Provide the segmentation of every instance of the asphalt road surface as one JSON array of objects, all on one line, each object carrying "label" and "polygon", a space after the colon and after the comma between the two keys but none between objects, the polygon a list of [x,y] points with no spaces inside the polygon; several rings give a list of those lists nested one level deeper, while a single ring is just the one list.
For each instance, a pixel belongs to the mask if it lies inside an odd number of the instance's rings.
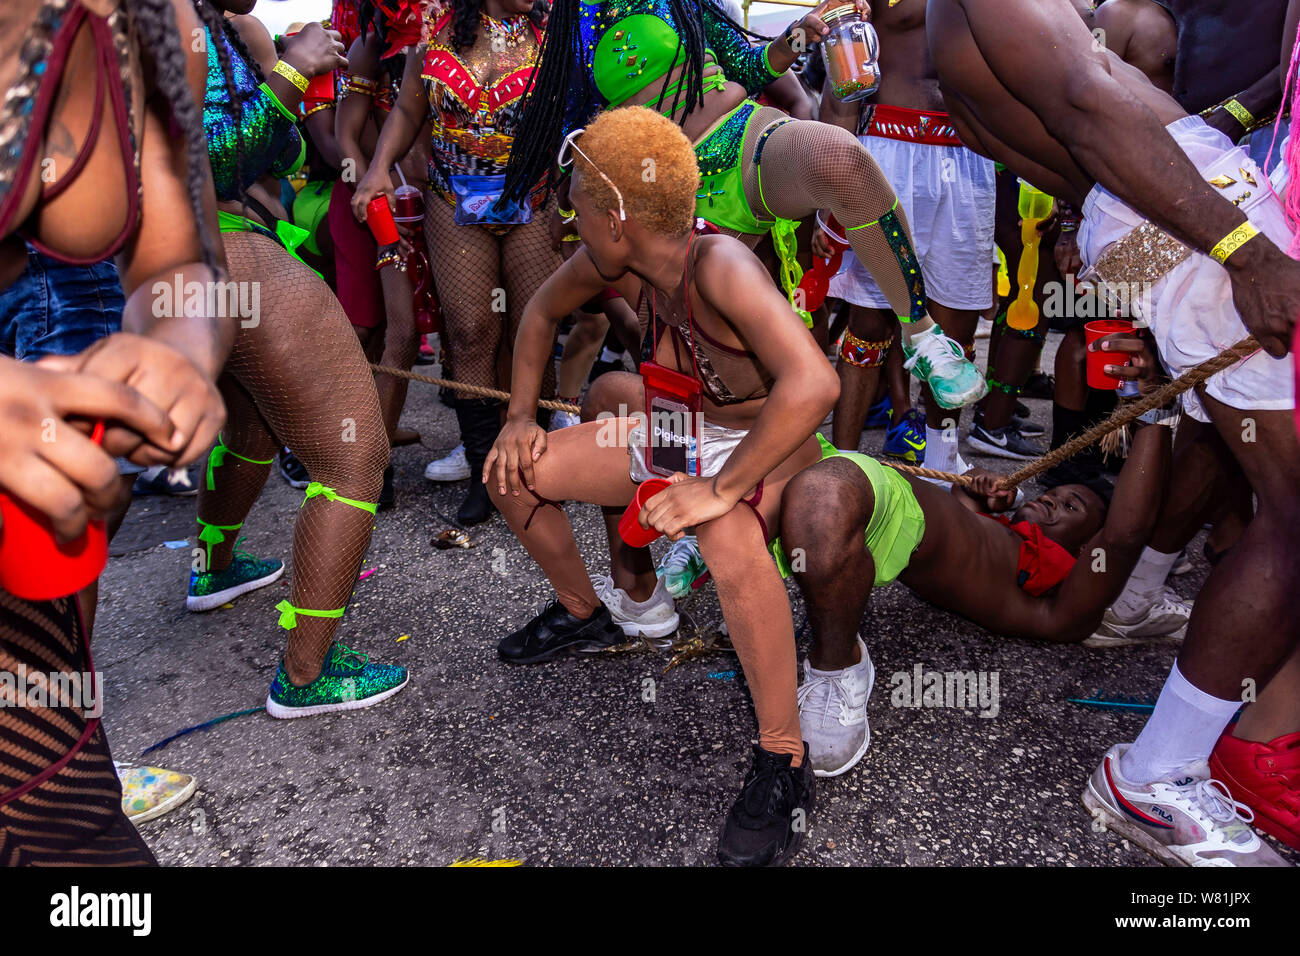
[{"label": "asphalt road surface", "polygon": [[[714,863],[719,828],[748,767],[756,729],[746,685],[733,653],[691,659],[665,674],[667,654],[645,650],[517,669],[498,662],[495,643],[536,613],[550,596],[545,580],[499,517],[471,531],[473,549],[438,551],[430,540],[447,528],[467,484],[428,484],[422,468],[456,444],[455,419],[430,386],[414,384],[403,422],[421,431],[423,444],[396,450],[398,510],[380,514],[364,567],[377,571],[359,584],[338,639],[378,660],[408,665],[412,681],[402,693],[368,710],[284,722],[256,712],[183,737],[148,755],[147,762],[196,775],[200,790],[189,804],[140,828],[163,865],[444,865],[467,858],[522,860],[525,865],[690,865]],[[1145,715],[1085,708],[1066,699],[1096,696],[1154,701],[1174,657],[1174,645],[1102,651],[1005,639],[921,601],[897,583],[875,593],[862,627],[878,675],[870,703],[871,747],[853,772],[818,782],[817,803],[797,865],[1154,865],[1150,856],[1110,833],[1096,833],[1078,799],[1087,778],[1111,743],[1135,739]],[[94,654],[106,687],[105,719],[115,756],[128,759],[183,728],[263,704],[285,643],[273,606],[288,594],[287,578],[215,612],[191,615],[184,605],[191,551],[162,543],[196,537],[193,499],[138,498],[114,544],[103,583]],[[911,675],[922,671],[977,671],[998,681],[997,710],[892,707],[893,674]],[[244,528],[246,551],[289,560],[292,524],[303,495],[273,474]],[[608,570],[598,509],[571,504],[576,535],[592,569]],[[707,586],[683,607],[705,634],[722,620],[715,593]],[[1197,539],[1192,573],[1171,580],[1182,596],[1194,596],[1206,574]],[[964,452],[967,459],[1005,472],[1015,464]],[[1050,426],[1049,403],[1030,401],[1036,420]],[[863,449],[878,452],[883,431],[864,432]],[[797,626],[804,616],[797,590],[789,585]]]}]

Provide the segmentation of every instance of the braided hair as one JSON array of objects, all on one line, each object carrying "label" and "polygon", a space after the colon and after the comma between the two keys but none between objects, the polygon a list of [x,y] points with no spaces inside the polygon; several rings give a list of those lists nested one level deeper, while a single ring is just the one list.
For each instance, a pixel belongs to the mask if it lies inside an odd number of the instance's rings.
[{"label": "braided hair", "polygon": [[[585,62],[586,51],[582,50],[578,8],[580,0],[555,0],[548,20],[543,47],[530,78],[531,87],[525,98],[524,107],[507,168],[502,200],[522,201],[538,181],[549,176],[562,139],[568,95],[574,83],[573,66]],[[707,5],[712,13],[746,36],[764,40],[772,39],[755,33],[737,23],[710,0],[666,0],[679,37],[674,62],[684,53],[685,82],[679,85],[672,99],[672,117],[683,104],[685,109],[677,119],[679,125],[702,102],[706,43],[703,6]],[[593,104],[590,90],[582,83],[581,116],[589,113]],[[666,97],[673,70],[665,75],[659,98]]]},{"label": "braided hair", "polygon": [[[223,11],[204,0],[193,0],[194,8],[210,34],[226,88],[228,102],[242,113],[243,104],[236,89],[229,49],[235,51],[253,73],[259,84],[264,81],[265,77],[256,58],[252,55],[237,29]],[[247,195],[242,185],[245,180],[243,164],[244,155],[242,122],[235,122],[236,144],[235,156],[236,182],[241,188],[241,195]],[[247,212],[246,202],[242,211]]]},{"label": "braided hair", "polygon": [[216,269],[220,257],[209,232],[204,199],[209,160],[201,104],[195,102],[187,77],[187,57],[170,0],[125,0],[124,5],[143,56],[153,64],[154,83],[158,92],[168,103],[173,121],[187,144],[187,189],[191,207],[198,229],[203,262],[210,268]]}]

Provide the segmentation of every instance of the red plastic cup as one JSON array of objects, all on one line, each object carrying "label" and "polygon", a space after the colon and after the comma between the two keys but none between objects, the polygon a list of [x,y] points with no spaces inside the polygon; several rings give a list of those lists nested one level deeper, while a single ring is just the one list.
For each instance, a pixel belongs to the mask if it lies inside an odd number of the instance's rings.
[{"label": "red plastic cup", "polygon": [[394,196],[395,212],[393,217],[395,221],[410,224],[422,222],[424,215],[424,204],[421,192],[417,187],[404,184],[396,188]]},{"label": "red plastic cup", "polygon": [[335,88],[333,71],[310,78],[307,88],[303,94],[304,105],[314,105],[322,103],[335,101]]},{"label": "red plastic cup", "polygon": [[1126,380],[1107,375],[1104,370],[1107,365],[1128,365],[1128,358],[1120,359],[1122,353],[1113,353],[1101,351],[1093,351],[1091,347],[1094,342],[1106,336],[1119,332],[1131,332],[1135,329],[1131,321],[1107,319],[1089,322],[1084,325],[1086,348],[1086,382],[1089,387],[1100,390],[1113,390],[1124,384]]},{"label": "red plastic cup", "polygon": [[[59,542],[50,523],[40,512],[23,502],[0,492],[0,588],[21,599],[32,601],[50,600],[75,593],[97,579],[108,561],[108,540],[105,521],[91,520],[82,536],[71,542]],[[102,439],[104,425],[101,421],[95,428],[91,438],[98,444]]]},{"label": "red plastic cup", "polygon": [[636,494],[621,518],[618,527],[620,536],[630,547],[645,547],[661,536],[661,532],[651,528],[643,528],[638,521],[640,512],[651,498],[668,487],[672,483],[663,479],[649,479],[639,485]]},{"label": "red plastic cup", "polygon": [[817,217],[819,226],[826,235],[834,251],[830,259],[814,258],[812,268],[806,271],[798,287],[803,293],[803,308],[810,312],[820,307],[823,303],[828,292],[830,280],[840,269],[844,252],[851,247],[842,234],[842,230],[834,216],[830,216],[828,222],[823,222],[819,213]]},{"label": "red plastic cup", "polygon": [[399,234],[391,211],[386,196],[380,195],[368,203],[366,221],[375,239],[380,246],[390,245],[399,241]]}]

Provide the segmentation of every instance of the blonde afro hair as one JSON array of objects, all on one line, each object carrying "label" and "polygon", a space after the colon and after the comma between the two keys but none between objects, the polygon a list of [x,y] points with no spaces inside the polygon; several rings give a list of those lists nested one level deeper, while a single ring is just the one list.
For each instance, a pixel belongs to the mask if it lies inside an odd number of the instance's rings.
[{"label": "blonde afro hair", "polygon": [[575,139],[582,152],[572,151],[575,163],[582,171],[582,190],[600,208],[618,210],[618,200],[608,183],[592,168],[593,164],[611,180],[622,194],[627,215],[654,233],[675,236],[684,235],[693,228],[699,177],[697,162],[691,143],[675,123],[651,109],[634,105],[603,113]]}]

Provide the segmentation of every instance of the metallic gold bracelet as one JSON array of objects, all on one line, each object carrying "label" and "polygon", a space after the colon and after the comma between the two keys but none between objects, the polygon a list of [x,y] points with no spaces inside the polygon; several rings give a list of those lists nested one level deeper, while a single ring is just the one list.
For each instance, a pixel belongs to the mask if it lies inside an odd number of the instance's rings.
[{"label": "metallic gold bracelet", "polygon": [[1255,119],[1251,113],[1235,98],[1231,98],[1222,104],[1222,108],[1231,115],[1241,124],[1243,128],[1248,129],[1254,125]]},{"label": "metallic gold bracelet", "polygon": [[1222,265],[1237,250],[1257,234],[1258,230],[1248,220],[1237,227],[1220,241],[1209,251],[1209,255]]},{"label": "metallic gold bracelet", "polygon": [[307,77],[282,59],[277,61],[272,72],[281,76],[287,80],[302,93],[306,92],[309,81]]}]

